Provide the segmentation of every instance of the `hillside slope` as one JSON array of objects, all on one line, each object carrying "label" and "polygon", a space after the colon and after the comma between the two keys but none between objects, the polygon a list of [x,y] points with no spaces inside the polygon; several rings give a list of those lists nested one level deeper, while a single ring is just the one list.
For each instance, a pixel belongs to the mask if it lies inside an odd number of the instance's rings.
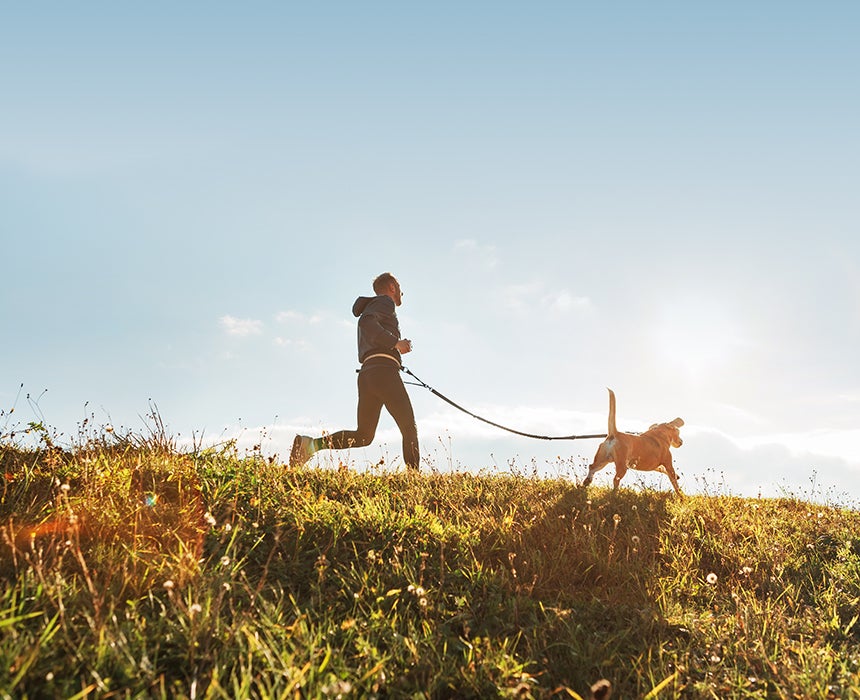
[{"label": "hillside slope", "polygon": [[419,475],[315,469],[294,470],[255,454],[240,456],[228,450],[179,454],[171,445],[104,441],[75,449],[0,447],[4,476],[1,493],[0,697],[383,697],[388,698],[587,697],[592,682],[606,677],[619,698],[860,697],[860,514],[851,509],[814,506],[795,499],[768,500],[699,495],[680,500],[666,492],[584,489],[569,481],[470,473]]}]

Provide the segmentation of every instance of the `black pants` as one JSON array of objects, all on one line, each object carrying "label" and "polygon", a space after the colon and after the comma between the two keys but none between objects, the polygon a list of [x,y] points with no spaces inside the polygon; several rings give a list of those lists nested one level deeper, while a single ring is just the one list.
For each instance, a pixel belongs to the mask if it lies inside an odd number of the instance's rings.
[{"label": "black pants", "polygon": [[419,469],[420,457],[416,422],[410,399],[401,378],[398,367],[384,358],[378,363],[371,362],[362,367],[358,374],[358,389],[357,428],[354,432],[345,430],[332,433],[327,439],[331,449],[344,449],[352,447],[365,447],[373,441],[383,405],[394,419],[401,433],[403,442],[402,448],[404,461],[409,468]]}]

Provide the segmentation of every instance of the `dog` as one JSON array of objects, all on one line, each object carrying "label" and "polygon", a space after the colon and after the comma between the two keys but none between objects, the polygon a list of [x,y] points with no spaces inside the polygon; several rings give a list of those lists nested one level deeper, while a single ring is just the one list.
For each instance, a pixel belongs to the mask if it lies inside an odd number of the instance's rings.
[{"label": "dog", "polygon": [[609,412],[607,437],[598,448],[582,486],[588,486],[596,473],[612,461],[615,465],[614,490],[617,490],[620,482],[629,468],[641,471],[658,471],[664,473],[669,479],[675,491],[679,496],[683,496],[674,470],[670,447],[680,447],[683,443],[678,429],[685,424],[681,418],[676,418],[670,422],[655,424],[639,436],[618,431],[616,427],[616,401],[614,392],[609,388]]}]

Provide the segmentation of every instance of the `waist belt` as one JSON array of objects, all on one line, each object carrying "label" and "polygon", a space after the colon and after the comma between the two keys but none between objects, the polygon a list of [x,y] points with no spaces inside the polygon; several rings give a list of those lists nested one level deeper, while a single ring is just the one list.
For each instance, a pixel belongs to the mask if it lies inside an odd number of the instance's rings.
[{"label": "waist belt", "polygon": [[377,353],[366,357],[362,362],[362,366],[372,359],[377,358],[385,358],[392,361],[400,367],[400,362],[394,357],[390,355],[383,353]]}]

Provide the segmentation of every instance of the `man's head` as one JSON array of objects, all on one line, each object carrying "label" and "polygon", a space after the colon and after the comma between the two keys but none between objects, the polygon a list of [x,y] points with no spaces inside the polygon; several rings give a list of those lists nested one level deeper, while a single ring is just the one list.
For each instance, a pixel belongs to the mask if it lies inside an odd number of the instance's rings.
[{"label": "man's head", "polygon": [[373,289],[376,294],[389,296],[394,301],[396,306],[402,305],[402,293],[399,282],[390,272],[385,272],[376,277],[373,282]]}]

